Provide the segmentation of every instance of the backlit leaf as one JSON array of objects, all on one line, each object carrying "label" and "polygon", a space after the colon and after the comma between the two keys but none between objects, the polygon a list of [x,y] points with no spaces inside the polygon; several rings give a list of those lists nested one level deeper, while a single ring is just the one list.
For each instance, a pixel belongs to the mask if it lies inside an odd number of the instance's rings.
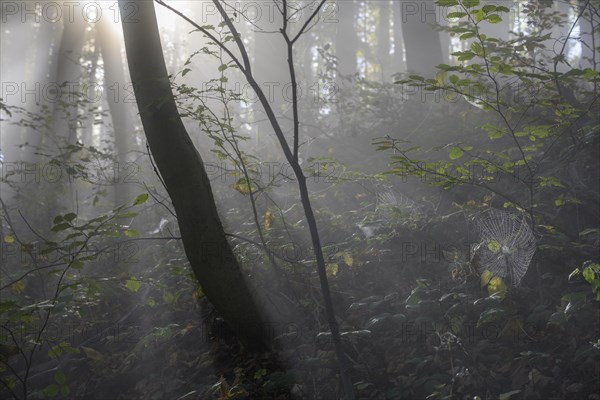
[{"label": "backlit leaf", "polygon": [[349,266],[352,266],[353,264],[353,257],[351,253],[349,252],[345,252],[343,258],[344,258],[344,262]]},{"label": "backlit leaf", "polygon": [[125,285],[128,290],[134,293],[138,292],[141,286],[141,284],[135,277],[127,280]]},{"label": "backlit leaf", "polygon": [[339,268],[337,263],[330,263],[326,265],[326,272],[328,276],[336,276]]},{"label": "backlit leaf", "polygon": [[493,277],[488,284],[488,293],[490,296],[493,295],[497,295],[502,301],[506,295],[506,291],[507,289],[506,285],[503,280],[499,277]]},{"label": "backlit leaf", "polygon": [[149,196],[148,193],[143,193],[139,195],[138,195],[135,200],[133,204],[135,206],[140,205],[144,203],[148,200]]},{"label": "backlit leaf", "polygon": [[459,147],[453,147],[450,151],[449,155],[450,159],[454,160],[460,158],[464,153],[464,151]]},{"label": "backlit leaf", "polygon": [[271,228],[275,218],[273,213],[271,210],[267,210],[264,215],[264,226],[267,230]]}]

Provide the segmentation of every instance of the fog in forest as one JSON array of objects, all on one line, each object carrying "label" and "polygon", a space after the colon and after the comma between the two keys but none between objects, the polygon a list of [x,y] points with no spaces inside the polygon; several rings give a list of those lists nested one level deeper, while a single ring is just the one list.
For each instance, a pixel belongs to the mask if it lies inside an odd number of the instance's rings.
[{"label": "fog in forest", "polygon": [[426,0],[297,0],[223,1],[219,0],[1,1],[0,19],[0,398],[10,399],[598,399],[600,391],[600,2],[596,0]]}]

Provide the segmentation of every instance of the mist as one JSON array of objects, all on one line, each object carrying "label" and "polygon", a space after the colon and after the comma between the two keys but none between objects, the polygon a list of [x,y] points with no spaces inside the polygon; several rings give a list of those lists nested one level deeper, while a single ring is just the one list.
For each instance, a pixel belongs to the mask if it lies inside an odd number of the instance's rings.
[{"label": "mist", "polygon": [[595,399],[600,388],[600,163],[599,118],[600,48],[600,4],[593,0],[552,1],[406,0],[129,1],[2,1],[0,13],[0,398],[14,399]]}]

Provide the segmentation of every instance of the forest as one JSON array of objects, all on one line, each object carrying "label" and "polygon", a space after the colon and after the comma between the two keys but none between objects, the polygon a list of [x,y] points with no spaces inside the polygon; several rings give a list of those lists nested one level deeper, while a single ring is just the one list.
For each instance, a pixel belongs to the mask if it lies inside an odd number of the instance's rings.
[{"label": "forest", "polygon": [[0,11],[0,399],[180,400],[287,399],[351,400],[447,399],[492,400],[600,399],[600,0],[99,0],[95,1],[1,0]]}]

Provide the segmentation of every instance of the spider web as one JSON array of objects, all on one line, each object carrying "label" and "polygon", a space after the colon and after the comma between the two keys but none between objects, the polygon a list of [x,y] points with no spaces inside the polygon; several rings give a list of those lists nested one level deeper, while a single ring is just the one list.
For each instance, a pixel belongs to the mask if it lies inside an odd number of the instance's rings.
[{"label": "spider web", "polygon": [[381,216],[385,218],[391,218],[391,214],[394,210],[408,212],[419,215],[423,213],[422,206],[413,200],[393,189],[393,187],[381,187],[376,196],[377,203],[376,204],[376,209]]},{"label": "spider web", "polygon": [[481,213],[476,222],[480,235],[480,242],[477,246],[481,265],[495,276],[508,279],[507,283],[513,286],[518,286],[526,272],[536,249],[536,240],[533,232],[525,217],[515,213],[493,209],[489,209]]}]

